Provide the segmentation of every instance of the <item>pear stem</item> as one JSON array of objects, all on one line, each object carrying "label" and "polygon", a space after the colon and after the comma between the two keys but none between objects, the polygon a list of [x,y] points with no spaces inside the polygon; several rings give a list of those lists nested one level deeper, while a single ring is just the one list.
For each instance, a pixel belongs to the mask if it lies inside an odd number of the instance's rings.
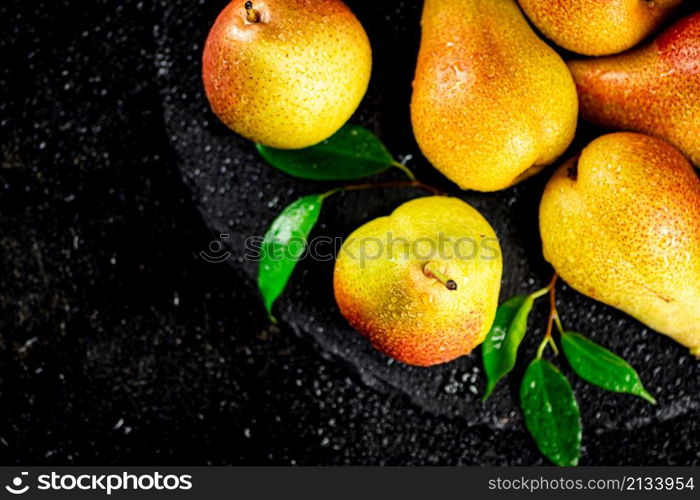
[{"label": "pear stem", "polygon": [[547,345],[550,345],[555,353],[555,356],[559,354],[556,344],[552,335],[553,326],[555,323],[560,333],[563,333],[563,328],[556,306],[556,283],[558,279],[558,274],[555,272],[550,283],[546,289],[549,293],[550,299],[550,310],[546,332],[544,337],[537,350],[537,359],[540,359]]},{"label": "pear stem", "polygon": [[257,11],[253,7],[253,2],[249,0],[245,2],[246,17],[248,22],[253,23],[257,23],[260,21],[260,17]]},{"label": "pear stem", "polygon": [[550,291],[550,287],[548,286],[546,287],[541,289],[533,293],[529,296],[533,301],[549,293]]},{"label": "pear stem", "polygon": [[435,278],[444,285],[447,289],[452,291],[457,290],[457,284],[454,280],[450,279],[441,272],[436,270],[434,267],[437,263],[430,261],[423,266],[423,271],[426,276],[430,278]]}]

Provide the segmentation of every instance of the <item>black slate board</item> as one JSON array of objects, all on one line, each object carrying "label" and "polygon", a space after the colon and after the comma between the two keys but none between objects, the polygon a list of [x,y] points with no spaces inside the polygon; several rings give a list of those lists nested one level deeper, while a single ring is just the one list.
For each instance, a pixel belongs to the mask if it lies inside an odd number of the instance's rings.
[{"label": "black slate board", "polygon": [[[231,235],[224,243],[233,256],[228,261],[253,288],[257,265],[244,259],[244,239],[264,234],[267,225],[284,206],[304,194],[322,192],[333,185],[296,180],[268,167],[255,152],[252,144],[226,129],[207,108],[200,80],[200,54],[210,25],[228,0],[212,1],[202,5],[190,1],[162,1],[156,36],[159,74],[168,133],[178,158],[178,165],[213,235]],[[411,134],[408,105],[418,43],[421,2],[347,2],[366,28],[374,50],[374,68],[370,89],[352,122],[361,124],[376,132],[396,156],[407,157],[419,178],[469,202],[490,221],[499,236],[504,255],[504,277],[501,299],[546,285],[552,272],[542,259],[537,224],[537,205],[551,169],[516,187],[494,194],[462,192],[442,177],[423,159]],[[399,392],[432,413],[465,419],[470,424],[484,424],[497,429],[522,425],[517,403],[517,380],[544,331],[546,308],[542,302],[531,319],[532,329],[524,343],[516,372],[485,405],[478,400],[485,384],[479,352],[446,365],[425,369],[406,366],[380,355],[358,334],[349,328],[338,313],[332,295],[332,263],[302,262],[281,302],[279,317],[298,334],[311,337],[324,355],[341,360],[357,372],[365,383],[388,393]],[[564,287],[559,294],[560,312],[567,327],[584,333],[626,358],[638,371],[651,393],[660,401],[656,408],[634,397],[610,395],[578,380],[573,384],[580,400],[584,423],[589,432],[622,428],[631,429],[672,418],[700,408],[700,366],[679,346],[617,311],[582,296]],[[347,194],[326,203],[316,235],[343,237],[367,220],[386,214],[405,200],[425,194],[416,190],[392,190]],[[581,124],[577,140],[565,158],[601,132]],[[560,360],[559,365],[567,372],[568,367]],[[399,178],[388,173],[384,178]]]}]

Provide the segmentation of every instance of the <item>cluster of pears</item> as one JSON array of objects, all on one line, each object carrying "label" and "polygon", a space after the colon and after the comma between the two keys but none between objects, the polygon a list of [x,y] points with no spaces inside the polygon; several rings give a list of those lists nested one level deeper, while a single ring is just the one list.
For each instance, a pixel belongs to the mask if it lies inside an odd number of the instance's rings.
[{"label": "cluster of pears", "polygon": [[[700,166],[700,11],[681,20],[638,49],[634,47],[660,27],[682,0],[518,0],[424,0],[421,43],[413,85],[411,116],[415,138],[428,161],[463,190],[495,191],[513,186],[555,162],[572,143],[579,118],[619,132],[600,137],[557,170],[544,192],[540,209],[540,229],[545,257],[571,286],[586,295],[620,309],[700,355],[700,181],[690,162]],[[475,209],[452,197],[428,197],[403,204],[390,215],[367,223],[349,237],[336,262],[333,287],[341,313],[382,352],[408,364],[430,366],[467,354],[482,342],[493,321],[498,303],[502,264],[494,229]],[[284,149],[303,148],[327,139],[350,118],[366,92],[371,70],[371,47],[361,24],[340,0],[233,0],[218,17],[206,43],[203,60],[205,90],[213,111],[234,131],[264,145]],[[525,15],[546,38],[575,53],[598,57],[567,62],[533,31]],[[385,244],[368,259],[366,242]],[[474,247],[466,259],[460,249],[465,240]]]}]

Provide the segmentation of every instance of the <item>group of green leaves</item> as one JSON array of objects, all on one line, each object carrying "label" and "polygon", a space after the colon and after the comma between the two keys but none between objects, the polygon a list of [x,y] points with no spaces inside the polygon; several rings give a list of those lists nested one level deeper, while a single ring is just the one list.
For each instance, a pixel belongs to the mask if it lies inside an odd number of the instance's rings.
[{"label": "group of green leaves", "polygon": [[[541,344],[536,356],[527,367],[520,385],[520,403],[526,425],[541,452],[554,464],[564,466],[573,466],[578,464],[581,449],[582,429],[579,407],[570,383],[557,367],[542,357],[545,346],[550,345],[558,352],[554,338],[546,337]],[[557,318],[561,346],[568,363],[576,374],[588,382],[613,392],[632,394],[655,404],[655,400],[645,389],[638,374],[625,360],[579,333],[564,330]],[[495,320],[482,346],[483,365],[487,376],[487,382],[484,401],[492,394],[500,380],[513,370],[516,364],[518,349],[526,333],[528,318],[536,299],[551,291],[546,288],[528,296],[518,295],[506,301],[498,308]],[[555,287],[554,281],[549,287]]]},{"label": "group of green leaves", "polygon": [[[412,174],[401,164],[397,162],[378,138],[365,128],[355,125],[345,125],[333,136],[317,145],[299,150],[282,150],[256,145],[258,152],[270,165],[287,174],[301,179],[317,181],[351,181],[377,174],[393,167],[399,168],[413,178]],[[327,197],[345,189],[339,188],[325,193],[305,196],[286,206],[273,222],[264,236],[258,273],[258,286],[269,316],[274,321],[272,310],[275,302],[283,292],[298,262],[304,254],[309,235],[318,221],[323,203]]]},{"label": "group of green leaves", "polygon": [[[579,407],[569,382],[553,364],[541,357],[547,343],[558,352],[554,339],[548,337],[526,370],[520,388],[520,401],[527,427],[542,453],[556,465],[576,465],[579,459],[582,435]],[[346,125],[332,137],[315,146],[299,150],[280,150],[258,145],[257,150],[270,165],[294,177],[317,181],[350,181],[377,174],[391,167],[400,168],[414,181],[413,174],[394,159],[379,139],[361,126]],[[275,302],[283,292],[300,258],[304,255],[309,235],[318,221],[324,201],[330,196],[346,189],[341,187],[324,193],[304,196],[285,207],[272,223],[264,237],[258,275],[258,286],[269,317],[274,321],[272,312]],[[633,394],[655,404],[654,399],[644,388],[636,371],[621,358],[580,334],[563,330],[558,322],[562,350],[574,372],[587,381],[610,391]],[[498,308],[494,323],[482,347],[483,362],[487,378],[484,401],[492,394],[498,383],[515,367],[519,347],[526,333],[528,318],[536,300],[551,290],[546,288],[528,296],[514,296]]]}]

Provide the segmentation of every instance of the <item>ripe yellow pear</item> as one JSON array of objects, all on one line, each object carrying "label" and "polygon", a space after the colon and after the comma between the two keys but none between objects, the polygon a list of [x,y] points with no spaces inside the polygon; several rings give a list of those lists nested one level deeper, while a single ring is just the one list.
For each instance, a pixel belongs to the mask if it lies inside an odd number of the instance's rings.
[{"label": "ripe yellow pear", "polygon": [[353,327],[369,339],[374,346],[385,354],[405,363],[420,366],[428,366],[446,362],[469,353],[483,341],[493,321],[498,303],[502,266],[501,252],[495,233],[489,224],[476,210],[459,199],[443,197],[426,197],[407,202],[399,207],[389,216],[376,219],[359,228],[345,241],[335,265],[334,286],[336,300],[343,315]]},{"label": "ripe yellow pear", "polygon": [[659,26],[666,17],[683,1],[681,0],[533,0],[519,0],[520,5],[526,14],[542,33],[561,47],[584,55],[605,55],[618,53],[628,49],[637,44]]},{"label": "ripe yellow pear", "polygon": [[244,137],[267,146],[284,149],[304,148],[325,140],[338,130],[354,113],[367,89],[371,71],[371,49],[364,28],[341,0],[233,0],[220,14],[210,32],[203,52],[203,77],[206,94],[213,111],[226,125]]},{"label": "ripe yellow pear", "polygon": [[532,31],[514,0],[425,0],[422,21],[422,37],[413,87],[411,114],[414,133],[422,152],[434,166],[463,189],[493,191],[506,188],[538,172],[564,152],[574,136],[577,120],[578,104],[575,86],[566,65],[558,55]]},{"label": "ripe yellow pear", "polygon": [[665,139],[680,149],[696,166],[700,166],[700,11],[677,22],[647,45],[616,56],[571,61],[569,65],[579,92],[582,118],[606,128],[647,133]]},{"label": "ripe yellow pear", "polygon": [[540,225],[544,255],[566,282],[581,293],[624,311],[655,330],[688,347],[694,355],[700,356],[700,182],[691,165],[679,151],[663,140],[636,133],[614,133],[596,139],[585,148],[579,156],[564,164],[555,174],[545,189],[540,208]]}]

